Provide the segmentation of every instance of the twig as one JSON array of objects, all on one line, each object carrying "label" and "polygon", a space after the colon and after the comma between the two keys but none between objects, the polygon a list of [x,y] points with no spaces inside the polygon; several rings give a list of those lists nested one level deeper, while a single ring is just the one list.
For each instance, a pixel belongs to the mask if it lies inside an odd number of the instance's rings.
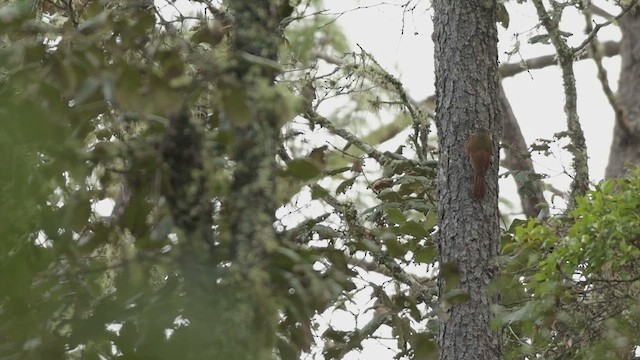
[{"label": "twig", "polygon": [[[629,136],[631,130],[624,116],[623,111],[619,104],[615,94],[609,85],[609,83],[607,71],[603,65],[602,60],[603,57],[601,48],[596,35],[589,44],[589,53],[597,67],[597,76],[601,84],[603,91],[615,114],[615,120],[623,131]],[[584,14],[586,22],[586,31],[593,34],[594,28],[593,30],[590,8],[585,10]]]},{"label": "twig", "polygon": [[[556,53],[552,55],[546,55],[529,59],[522,62],[502,64],[499,68],[499,71],[502,78],[510,77],[525,71],[544,68],[549,66],[553,66],[557,65],[557,58]],[[617,41],[608,41],[601,44],[602,48],[602,55],[608,57],[619,55],[620,45]],[[574,61],[589,59],[592,55],[583,52],[574,55]]]},{"label": "twig", "polygon": [[571,50],[573,54],[575,54],[582,50],[586,46],[590,43],[592,39],[596,36],[599,30],[605,27],[618,20],[628,12],[632,8],[637,4],[637,0],[633,0],[627,7],[623,8],[622,12],[617,15],[613,18],[601,24],[596,24],[585,39],[580,45],[576,47]]},{"label": "twig", "polygon": [[614,15],[611,14],[603,9],[592,3],[585,10],[589,11],[594,15],[596,15],[608,20],[614,19]]},{"label": "twig", "polygon": [[[378,263],[385,266],[389,271],[389,276],[396,280],[409,286],[412,293],[416,294],[416,299],[428,306],[434,306],[430,287],[421,283],[412,275],[406,272],[404,268],[396,263],[393,258],[386,254],[376,253],[371,254]],[[369,239],[375,243],[381,243],[382,241],[376,237],[373,233],[356,221],[357,215],[356,210],[350,206],[342,203],[333,196],[327,194],[322,196],[322,199],[343,215],[346,222],[353,232]]]},{"label": "twig", "polygon": [[355,135],[348,131],[348,130],[336,127],[330,120],[320,115],[314,110],[310,108],[305,115],[309,120],[323,127],[332,133],[341,137],[362,150],[369,156],[377,161],[381,164],[386,164],[389,160],[404,161],[409,162],[416,166],[420,165],[416,161],[410,160],[399,154],[390,152],[382,152],[369,144],[366,143]]},{"label": "twig", "polygon": [[571,191],[572,195],[569,202],[569,209],[575,205],[575,197],[585,194],[589,187],[588,166],[588,159],[585,139],[577,111],[577,93],[575,75],[573,71],[573,58],[575,51],[570,48],[558,29],[560,12],[554,17],[546,10],[542,0],[532,0],[541,23],[547,31],[558,55],[558,61],[562,71],[563,85],[565,96],[565,105],[564,109],[567,117],[567,125],[569,136],[572,142],[572,146],[568,150],[573,156],[573,167],[575,172],[575,176],[571,184]]}]

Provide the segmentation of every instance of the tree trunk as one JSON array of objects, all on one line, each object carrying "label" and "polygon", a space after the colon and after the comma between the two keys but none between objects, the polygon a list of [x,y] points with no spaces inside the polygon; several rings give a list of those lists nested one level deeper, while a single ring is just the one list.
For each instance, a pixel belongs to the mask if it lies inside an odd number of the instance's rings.
[{"label": "tree trunk", "polygon": [[278,48],[282,39],[279,28],[282,18],[283,0],[260,1],[242,0],[226,1],[232,19],[232,51],[236,60],[233,67],[233,79],[230,83],[232,93],[224,107],[240,107],[240,117],[227,113],[233,132],[232,158],[234,162],[233,177],[228,196],[223,206],[223,217],[221,221],[221,242],[229,244],[232,264],[229,275],[223,288],[225,300],[221,302],[220,321],[228,324],[226,344],[221,346],[227,353],[220,352],[220,359],[273,359],[276,344],[277,308],[270,275],[269,250],[278,247],[274,225],[277,206],[275,188],[277,171],[276,152],[278,148],[280,127],[284,120],[272,101],[277,93],[274,84]]},{"label": "tree trunk", "polygon": [[[439,138],[440,156],[438,178],[439,197],[438,208],[438,240],[440,271],[439,287],[442,309],[438,343],[441,360],[478,359],[502,359],[501,333],[490,330],[491,306],[498,302],[498,295],[487,293],[486,288],[498,270],[493,260],[499,251],[498,194],[498,167],[499,159],[498,142],[502,128],[502,122],[497,57],[496,2],[483,0],[451,1],[438,0],[434,2],[434,34],[436,69],[437,126]],[[472,196],[473,170],[465,151],[466,140],[480,129],[485,129],[492,135],[491,150],[491,164],[486,174],[486,192],[483,198],[477,199]]]},{"label": "tree trunk", "polygon": [[621,69],[617,99],[620,112],[617,116],[617,120],[614,127],[614,131],[609,160],[605,175],[606,178],[610,178],[622,176],[630,165],[640,166],[640,42],[640,9],[637,8],[626,13],[619,21],[622,37],[620,48],[621,62]]}]

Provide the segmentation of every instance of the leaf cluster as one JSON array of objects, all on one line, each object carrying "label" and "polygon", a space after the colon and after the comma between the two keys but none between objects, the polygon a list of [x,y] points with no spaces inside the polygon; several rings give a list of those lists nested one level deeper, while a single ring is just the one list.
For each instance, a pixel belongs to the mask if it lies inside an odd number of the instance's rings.
[{"label": "leaf cluster", "polygon": [[[434,266],[435,246],[428,237],[435,227],[433,164],[418,163],[397,153],[380,152],[353,135],[346,147],[364,147],[350,166],[325,164],[324,152],[289,160],[286,139],[276,146],[283,149],[277,183],[288,186],[292,180],[311,185],[313,198],[330,206],[328,214],[306,219],[278,231],[276,243],[269,243],[267,265],[241,278],[232,268],[231,245],[234,239],[225,212],[235,200],[228,195],[239,165],[232,160],[235,151],[252,149],[253,139],[233,129],[256,127],[255,116],[276,120],[278,126],[289,124],[296,114],[306,111],[285,78],[275,85],[263,75],[283,71],[279,63],[233,49],[234,28],[223,19],[198,16],[177,21],[167,19],[148,1],[50,1],[34,6],[28,2],[6,3],[0,10],[0,85],[0,168],[0,237],[0,272],[12,275],[0,278],[0,358],[271,358],[275,352],[281,359],[297,359],[302,352],[311,352],[319,332],[314,316],[350,304],[353,295],[364,288],[375,289],[375,298],[393,311],[384,320],[333,339],[324,352],[328,359],[361,347],[385,323],[392,327],[401,357],[425,358],[433,354],[434,313],[423,304],[434,301],[434,282],[403,270],[404,265]],[[369,68],[344,65],[352,81],[329,80],[328,90],[349,95],[349,83],[366,89],[363,79],[379,87],[383,96],[400,98],[399,105],[405,107],[410,103],[397,82],[372,61]],[[325,19],[316,17],[288,33],[287,67],[309,63],[309,38]],[[381,180],[363,191],[376,200],[374,206],[344,199],[353,188],[364,188],[363,158],[374,157],[383,167]],[[332,27],[321,43],[344,49],[343,37]],[[383,274],[393,289],[365,280],[361,271]],[[332,191],[316,183],[327,176],[340,182]],[[274,331],[274,337],[249,340],[262,327]],[[188,20],[196,24],[190,27],[179,22]],[[349,170],[354,175],[341,178]]]},{"label": "leaf cluster", "polygon": [[525,222],[516,222],[505,236],[503,250],[504,272],[495,289],[502,292],[503,306],[500,310],[497,323],[505,328],[511,359],[526,356],[541,356],[545,358],[632,358],[639,339],[636,330],[640,320],[640,269],[638,265],[640,257],[640,196],[640,171],[636,170],[624,178],[603,181],[585,196],[577,199],[576,208],[565,217],[556,218],[546,223],[540,223],[533,219]]}]

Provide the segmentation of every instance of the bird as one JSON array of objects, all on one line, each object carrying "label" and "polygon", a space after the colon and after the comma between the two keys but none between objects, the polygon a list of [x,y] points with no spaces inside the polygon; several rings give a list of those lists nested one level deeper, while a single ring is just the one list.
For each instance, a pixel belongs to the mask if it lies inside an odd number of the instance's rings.
[{"label": "bird", "polygon": [[480,128],[470,135],[465,145],[465,151],[468,156],[474,172],[473,190],[473,194],[476,199],[483,199],[486,191],[485,186],[485,176],[491,162],[493,147],[493,140],[491,134],[485,129]]}]

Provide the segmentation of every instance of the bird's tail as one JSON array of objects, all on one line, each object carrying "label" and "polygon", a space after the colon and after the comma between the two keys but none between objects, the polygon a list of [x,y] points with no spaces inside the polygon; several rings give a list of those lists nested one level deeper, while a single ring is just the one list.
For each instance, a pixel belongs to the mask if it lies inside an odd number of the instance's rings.
[{"label": "bird's tail", "polygon": [[475,175],[474,178],[473,194],[476,199],[481,199],[484,197],[485,193],[485,177],[483,176]]}]

